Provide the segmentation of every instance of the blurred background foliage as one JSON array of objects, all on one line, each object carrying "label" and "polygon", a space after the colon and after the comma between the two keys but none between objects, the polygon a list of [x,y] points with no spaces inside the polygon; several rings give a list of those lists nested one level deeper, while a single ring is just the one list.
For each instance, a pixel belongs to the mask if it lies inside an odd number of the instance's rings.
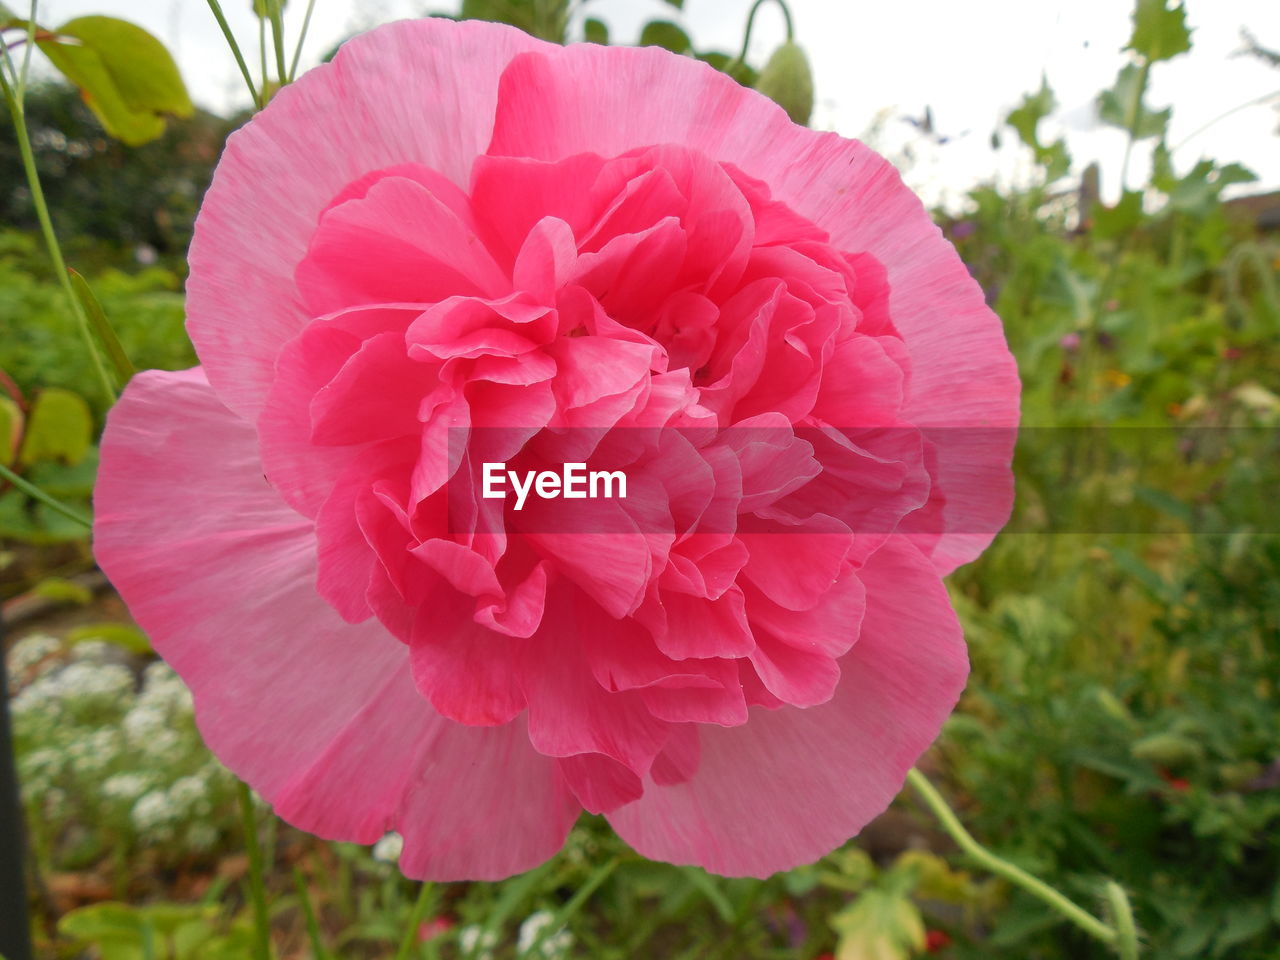
[{"label": "blurred background foliage", "polygon": [[[1274,519],[1280,394],[1277,198],[1223,199],[1253,175],[1238,164],[1173,167],[1164,137],[1170,113],[1146,106],[1149,74],[1191,44],[1180,7],[1161,0],[1136,0],[1130,64],[1098,99],[1099,118],[1156,147],[1150,170],[1128,163],[1119,201],[1100,202],[1096,167],[1074,176],[1065,144],[1039,139],[1054,91],[1030,91],[996,135],[1020,139],[1037,172],[1029,183],[977,186],[962,211],[936,215],[1004,323],[1023,378],[1026,425],[1081,430],[1019,445],[1018,504],[1011,530],[950,582],[970,643],[974,673],[959,709],[924,762],[980,841],[1100,912],[1102,879],[1113,876],[1131,892],[1148,957],[1278,960],[1280,935],[1280,541]],[[372,850],[312,840],[259,811],[266,832],[277,946],[281,956],[820,958],[896,960],[919,956],[1071,960],[1108,955],[1032,899],[970,869],[908,796],[856,839],[820,863],[765,880],[728,880],[634,857],[597,818],[585,817],[558,858],[504,884],[443,884],[419,894],[394,871],[395,837]],[[0,484],[0,593],[14,636],[8,652],[20,767],[32,843],[33,925],[43,957],[246,957],[245,857],[230,780],[198,741],[186,696],[95,572],[79,528]],[[29,91],[28,120],[41,175],[69,260],[87,275],[137,367],[181,368],[195,361],[181,327],[184,257],[194,215],[225,137],[240,121],[196,111],[144,146],[127,147],[108,136],[74,89],[52,82]],[[102,413],[90,371],[39,241],[13,134],[0,132],[0,461],[87,513]],[[641,40],[701,58],[768,93],[804,121],[813,90],[800,48],[782,49],[766,64],[742,64],[734,51],[701,51],[683,29],[676,0]],[[560,0],[464,0],[461,16],[506,21],[550,41],[564,42],[569,4]],[[1172,436],[1140,474],[1114,458],[1126,427]],[[1146,532],[1099,530],[1106,512],[1140,512]],[[588,19],[587,40],[608,43],[608,25]],[[1251,38],[1253,55],[1280,61]],[[417,933],[396,953],[406,923]]]}]

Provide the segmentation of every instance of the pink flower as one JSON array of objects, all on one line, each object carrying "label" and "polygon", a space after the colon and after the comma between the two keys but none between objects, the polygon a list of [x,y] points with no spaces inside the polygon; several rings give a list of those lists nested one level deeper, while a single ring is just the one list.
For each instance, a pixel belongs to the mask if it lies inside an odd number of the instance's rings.
[{"label": "pink flower", "polygon": [[[345,44],[336,58],[285,89],[229,143],[197,222],[188,287],[189,327],[202,367],[137,377],[111,415],[103,443],[95,535],[99,560],[160,652],[189,683],[208,745],[291,823],[323,836],[370,844],[392,829],[404,835],[401,869],[417,878],[501,878],[555,854],[582,808],[601,813],[643,855],[736,875],[763,875],[820,857],[882,812],[957,700],[968,670],[964,644],[940,577],[980,553],[1008,515],[1018,382],[999,324],[957,256],[888,163],[861,144],[792,125],[778,107],[698,62],[653,49],[549,46],[501,25],[428,19],[391,25]],[[561,464],[571,459],[625,467],[632,488],[625,499],[537,500],[524,512],[479,494],[483,463]]]}]

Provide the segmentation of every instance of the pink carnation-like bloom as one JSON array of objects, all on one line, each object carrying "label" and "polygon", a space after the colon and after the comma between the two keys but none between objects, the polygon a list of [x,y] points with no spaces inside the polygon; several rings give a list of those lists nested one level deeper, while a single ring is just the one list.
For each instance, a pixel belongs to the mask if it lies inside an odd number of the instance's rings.
[{"label": "pink carnation-like bloom", "polygon": [[[390,829],[404,834],[401,868],[414,877],[496,879],[530,868],[556,852],[582,808],[603,814],[641,854],[732,875],[763,875],[823,856],[884,809],[954,705],[968,673],[964,643],[940,577],[979,554],[1008,515],[1019,383],[1000,326],[958,258],[889,164],[862,144],[792,125],[778,107],[701,63],[658,50],[548,45],[501,25],[428,19],[390,25],[345,44],[333,62],[304,76],[230,139],[197,221],[188,287],[188,328],[203,366],[138,376],[111,414],[102,446],[95,535],[98,559],[159,651],[190,684],[207,744],[291,823],[326,837],[371,844]],[[477,494],[483,462],[549,464],[578,460],[627,466],[632,488],[624,499],[538,501],[527,512]],[[951,428],[987,430],[957,446],[935,441]]]}]

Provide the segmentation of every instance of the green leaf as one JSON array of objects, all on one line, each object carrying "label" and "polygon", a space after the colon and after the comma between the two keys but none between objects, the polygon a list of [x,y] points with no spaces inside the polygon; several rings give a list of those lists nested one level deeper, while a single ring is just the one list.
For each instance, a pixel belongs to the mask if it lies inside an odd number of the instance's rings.
[{"label": "green leaf", "polygon": [[721,52],[710,52],[697,55],[697,59],[707,63],[720,72],[727,74],[740,84],[754,88],[759,76],[758,72],[734,56]]},{"label": "green leaf", "polygon": [[1101,239],[1113,239],[1129,233],[1140,223],[1143,214],[1141,193],[1137,191],[1125,191],[1119,202],[1113,208],[1096,204],[1091,213],[1094,234]]},{"label": "green leaf", "polygon": [[69,631],[66,637],[67,642],[73,645],[90,641],[103,641],[135,654],[146,654],[152,652],[152,648],[145,634],[137,628],[127,624],[112,622],[80,626]]},{"label": "green leaf", "polygon": [[[268,19],[272,14],[272,8],[277,0],[252,0],[252,5],[253,13],[260,19]],[[283,12],[288,0],[278,0],[279,11]]]},{"label": "green leaf", "polygon": [[29,465],[38,461],[57,460],[73,465],[82,460],[90,448],[93,427],[92,416],[85,400],[74,392],[60,388],[47,388],[38,395],[30,412],[19,458],[22,464]]},{"label": "green leaf", "polygon": [[1051,113],[1057,107],[1057,101],[1047,81],[1047,77],[1043,73],[1040,89],[1034,94],[1026,94],[1020,106],[1010,112],[1006,117],[1006,123],[1016,131],[1024,144],[1036,150],[1040,147],[1037,129],[1040,121]]},{"label": "green leaf", "polygon": [[586,42],[607,45],[609,41],[609,33],[607,25],[601,20],[593,18],[588,18],[584,24],[584,38]]},{"label": "green leaf", "polygon": [[1182,1],[1172,7],[1168,7],[1168,0],[1137,0],[1133,15],[1134,29],[1127,48],[1136,52],[1151,62],[1168,60],[1191,49],[1190,32],[1185,23],[1185,9]]},{"label": "green leaf", "polygon": [[651,21],[645,25],[642,31],[639,42],[641,46],[658,46],[675,53],[682,54],[691,49],[692,45],[690,39],[683,29],[669,21]]},{"label": "green leaf", "polygon": [[80,941],[98,944],[108,941],[131,943],[141,946],[144,921],[135,909],[125,904],[113,902],[105,902],[71,910],[58,920],[57,929],[61,935]]},{"label": "green leaf", "polygon": [[57,29],[55,39],[42,40],[37,43],[56,68],[81,91],[82,96],[109,134],[129,145],[138,145],[155,139],[163,133],[165,116],[191,117],[194,110],[177,67],[162,43],[142,28],[120,19],[101,16],[87,16],[73,19]]},{"label": "green leaf", "polygon": [[683,4],[684,0],[663,0],[668,4],[678,9],[683,9]]},{"label": "green leaf", "polygon": [[1105,123],[1132,132],[1136,140],[1163,135],[1170,117],[1170,110],[1150,111],[1141,100],[1145,82],[1143,69],[1131,63],[1122,68],[1113,87],[1099,94],[1096,103],[1100,119]]},{"label": "green leaf", "polygon": [[906,960],[925,948],[925,930],[922,916],[910,899],[884,890],[873,889],[861,894],[853,904],[832,918],[831,924],[839,936],[836,954],[837,960]]},{"label": "green leaf", "polygon": [[31,591],[34,595],[48,600],[82,606],[86,606],[92,602],[93,596],[92,591],[80,584],[62,577],[47,577],[36,584]]},{"label": "green leaf", "polygon": [[784,109],[793,122],[802,125],[808,124],[813,108],[814,90],[811,70],[806,56],[801,48],[792,41],[787,41],[776,50],[763,68],[755,85],[755,89],[767,96]]},{"label": "green leaf", "polygon": [[0,396],[0,465],[9,466],[17,456],[19,444],[22,436],[23,418],[21,410],[15,401],[7,396]]}]

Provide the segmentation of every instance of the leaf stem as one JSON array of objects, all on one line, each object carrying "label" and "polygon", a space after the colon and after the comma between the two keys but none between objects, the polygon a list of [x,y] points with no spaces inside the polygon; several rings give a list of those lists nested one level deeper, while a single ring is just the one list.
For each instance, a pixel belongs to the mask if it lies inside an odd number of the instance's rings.
[{"label": "leaf stem", "polygon": [[[907,773],[907,780],[921,797],[947,833],[964,852],[986,869],[1002,877],[1043,901],[1090,935],[1108,945],[1117,948],[1121,947],[1123,938],[1117,931],[1070,900],[1056,889],[981,846],[966,829],[942,796],[923,774],[913,768]],[[1120,953],[1127,960],[1137,955]]]},{"label": "leaf stem", "polygon": [[85,345],[92,359],[96,375],[103,389],[108,406],[115,402],[116,390],[107,372],[99,347],[92,334],[88,317],[73,287],[52,222],[41,184],[26,124],[23,101],[0,71],[0,89],[8,107],[17,138],[26,178],[48,253]]},{"label": "leaf stem", "polygon": [[322,937],[307,886],[306,879],[300,868],[295,866],[293,870],[293,877],[313,955],[313,960],[328,960],[328,952],[324,946]]},{"label": "leaf stem", "polygon": [[288,81],[292,82],[296,77],[300,58],[315,6],[316,0],[308,0],[300,33],[294,51],[288,73]]},{"label": "leaf stem", "polygon": [[268,8],[270,16],[278,79],[281,86],[288,82],[288,72],[286,66],[284,46],[284,32],[282,8],[282,0],[268,0]]},{"label": "leaf stem", "polygon": [[0,477],[19,490],[63,516],[89,529],[93,526],[92,522],[88,517],[65,505],[35,485],[31,483],[0,463]]},{"label": "leaf stem", "polygon": [[411,960],[414,946],[418,943],[418,931],[428,907],[433,899],[435,890],[435,885],[429,882],[422,882],[417,897],[410,911],[409,920],[394,960]]},{"label": "leaf stem", "polygon": [[[756,15],[759,9],[768,0],[755,0],[749,11],[744,32],[744,37],[741,52],[736,60],[741,63],[745,63]],[[792,15],[785,0],[775,0],[784,15],[787,42],[792,42],[794,34]]]},{"label": "leaf stem", "polygon": [[230,48],[251,95],[256,108],[261,109],[263,105],[260,95],[238,44],[222,11],[219,0],[208,0],[208,4]]},{"label": "leaf stem", "polygon": [[621,862],[621,855],[615,855],[595,871],[539,932],[524,953],[525,956],[535,957],[540,955],[539,950],[545,940],[565,927],[569,920],[584,906],[586,902],[613,872]]},{"label": "leaf stem", "polygon": [[271,954],[270,925],[266,899],[263,855],[258,833],[256,813],[249,787],[242,780],[237,785],[242,823],[249,860],[249,890],[254,912],[255,927],[254,954],[255,960],[270,960]]},{"label": "leaf stem", "polygon": [[1122,960],[1137,960],[1139,954],[1138,935],[1129,898],[1123,888],[1117,882],[1109,881],[1106,888],[1106,894],[1110,908],[1113,924],[1118,936],[1117,950]]}]

